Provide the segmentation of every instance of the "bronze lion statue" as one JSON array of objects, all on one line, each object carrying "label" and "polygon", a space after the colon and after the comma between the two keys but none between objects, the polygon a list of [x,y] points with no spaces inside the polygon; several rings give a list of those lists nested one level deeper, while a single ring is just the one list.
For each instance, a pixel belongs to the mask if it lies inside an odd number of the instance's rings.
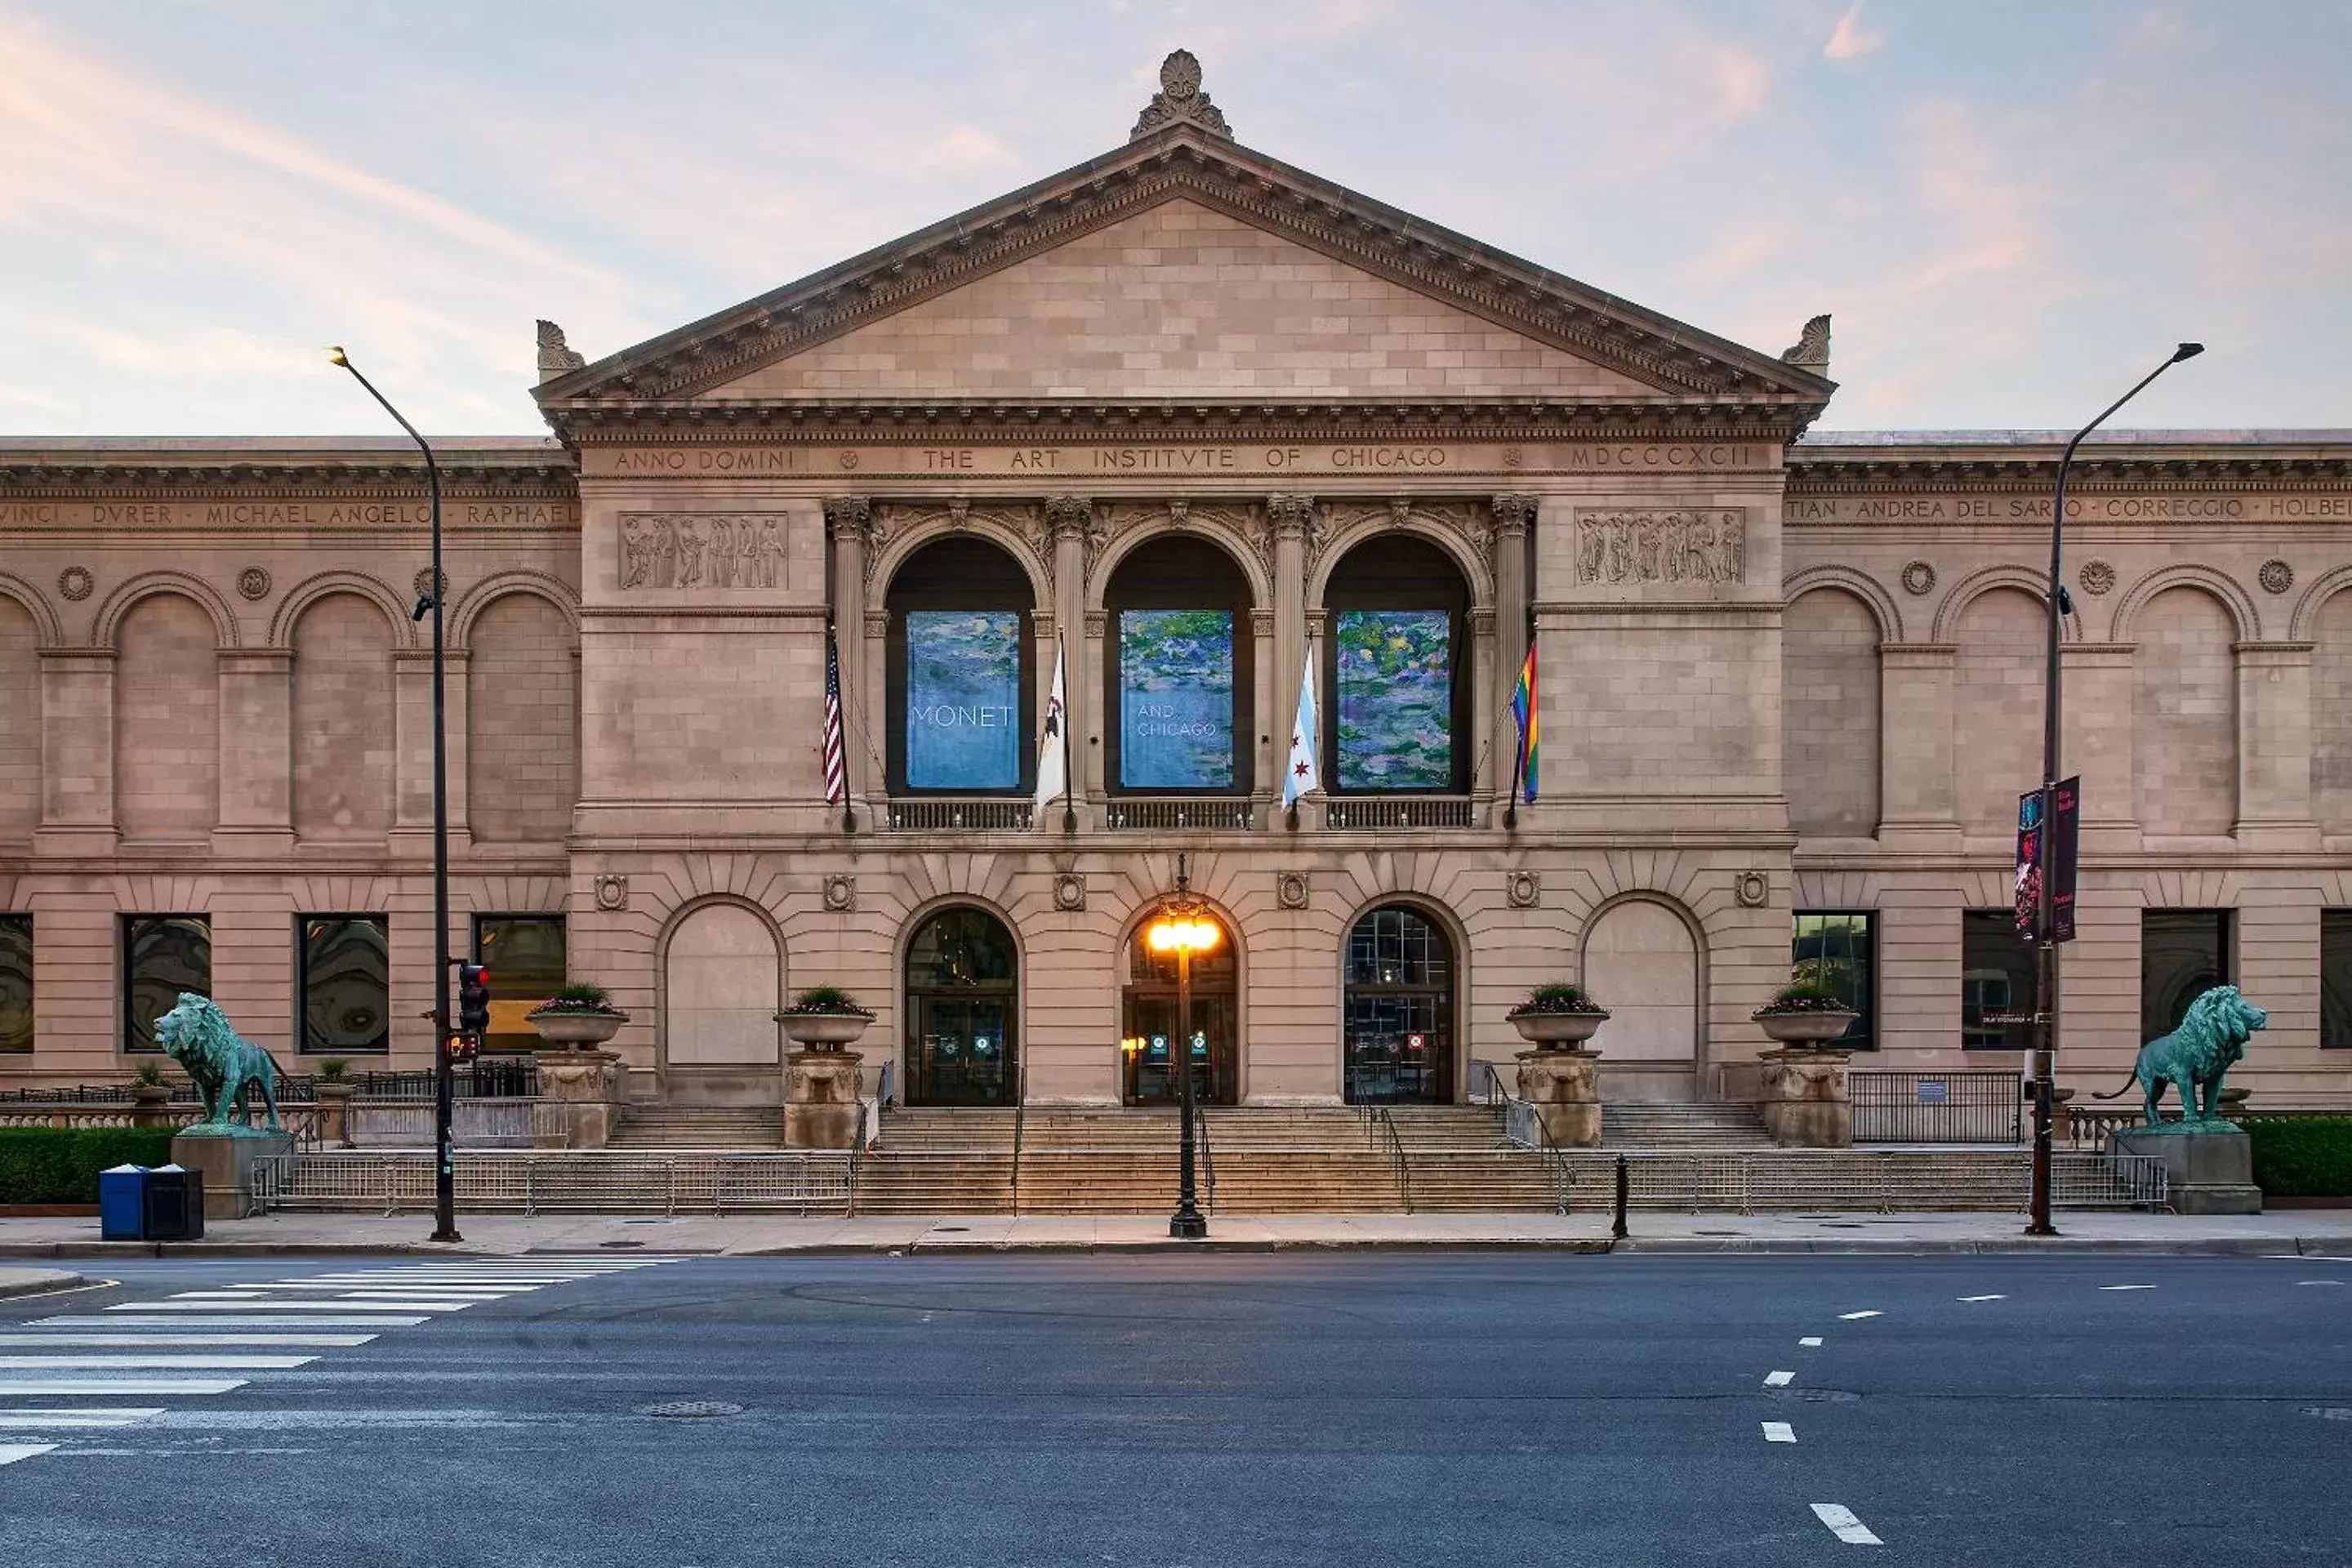
[{"label": "bronze lion statue", "polygon": [[2203,992],[2190,1004],[2177,1029],[2147,1043],[2139,1052],[2131,1079],[2114,1092],[2094,1096],[2103,1100],[2120,1098],[2136,1080],[2143,1089],[2146,1125],[2159,1125],[2158,1102],[2167,1083],[2175,1086],[2183,1103],[2183,1122],[2216,1122],[2224,1075],[2242,1056],[2252,1034],[2267,1026],[2267,1012],[2246,1002],[2234,985],[2219,985]]},{"label": "bronze lion statue", "polygon": [[205,1111],[199,1127],[228,1127],[233,1109],[247,1125],[251,1125],[251,1112],[245,1100],[248,1089],[257,1088],[267,1110],[267,1127],[273,1131],[280,1128],[276,1093],[278,1067],[265,1048],[238,1036],[220,1008],[211,999],[194,993],[181,993],[176,1005],[155,1022],[155,1037],[167,1054],[185,1070],[202,1096]]}]

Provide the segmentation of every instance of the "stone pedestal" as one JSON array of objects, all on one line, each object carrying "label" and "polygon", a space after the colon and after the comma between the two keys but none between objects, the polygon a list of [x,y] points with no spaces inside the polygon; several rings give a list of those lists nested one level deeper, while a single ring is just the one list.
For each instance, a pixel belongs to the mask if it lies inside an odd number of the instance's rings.
[{"label": "stone pedestal", "polygon": [[1853,1114],[1847,1075],[1848,1052],[1791,1047],[1762,1054],[1759,1059],[1759,1114],[1768,1132],[1778,1146],[1796,1148],[1851,1148],[1853,1142]]},{"label": "stone pedestal", "polygon": [[320,1118],[320,1142],[323,1148],[344,1149],[352,1147],[349,1124],[349,1109],[355,1087],[348,1082],[320,1082],[315,1086]]},{"label": "stone pedestal", "polygon": [[860,1115],[858,1100],[862,1056],[852,1052],[802,1050],[787,1055],[784,1119],[784,1141],[787,1148],[847,1150],[856,1146]]},{"label": "stone pedestal", "polygon": [[623,1064],[617,1054],[597,1050],[543,1052],[537,1059],[538,1097],[548,1105],[548,1112],[538,1116],[534,1129],[534,1146],[553,1148],[594,1149],[607,1147],[622,1114]]},{"label": "stone pedestal", "polygon": [[1601,1142],[1601,1106],[1598,1090],[1597,1066],[1600,1053],[1580,1050],[1544,1050],[1517,1053],[1517,1086],[1520,1096],[1529,1102],[1548,1139],[1557,1147],[1591,1149]]},{"label": "stone pedestal", "polygon": [[2177,1122],[2161,1128],[2137,1127],[2115,1133],[2115,1153],[2158,1157],[2167,1163],[2169,1207],[2180,1215],[2251,1215],[2262,1213],[2262,1194],[2251,1176],[2251,1139],[2243,1131],[2220,1122],[2187,1130]]},{"label": "stone pedestal", "polygon": [[289,1133],[239,1129],[233,1131],[189,1131],[174,1135],[170,1147],[171,1162],[200,1174],[203,1183],[205,1220],[245,1219],[254,1213],[253,1172],[262,1158],[291,1154],[294,1141]]}]

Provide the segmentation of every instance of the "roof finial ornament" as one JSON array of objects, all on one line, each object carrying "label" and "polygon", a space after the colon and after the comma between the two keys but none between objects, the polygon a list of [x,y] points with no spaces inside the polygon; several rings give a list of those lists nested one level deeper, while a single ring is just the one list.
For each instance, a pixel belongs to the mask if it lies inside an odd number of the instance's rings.
[{"label": "roof finial ornament", "polygon": [[1180,124],[1190,124],[1229,140],[1233,133],[1223,115],[1201,89],[1202,72],[1199,60],[1188,50],[1180,48],[1167,56],[1159,72],[1161,89],[1143,109],[1132,132],[1130,141]]},{"label": "roof finial ornament", "polygon": [[1803,327],[1798,342],[1781,353],[1780,360],[1791,365],[1825,374],[1830,362],[1831,315],[1822,314],[1811,318]]},{"label": "roof finial ornament", "polygon": [[541,318],[537,322],[537,366],[541,383],[584,367],[584,356],[567,347],[564,331],[557,323]]}]

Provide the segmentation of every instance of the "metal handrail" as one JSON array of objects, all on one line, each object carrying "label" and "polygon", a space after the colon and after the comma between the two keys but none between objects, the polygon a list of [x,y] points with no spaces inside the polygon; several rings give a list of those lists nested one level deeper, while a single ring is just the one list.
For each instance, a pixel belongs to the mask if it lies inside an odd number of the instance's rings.
[{"label": "metal handrail", "polygon": [[1016,1102],[1014,1109],[1013,1132],[1008,1197],[1011,1212],[1017,1215],[1020,1212],[1020,1174],[1024,1143],[1025,1104]]},{"label": "metal handrail", "polygon": [[1412,1213],[1410,1171],[1402,1143],[1388,1107],[1371,1107],[1371,1119],[1378,1131],[1384,1135],[1402,1206],[1405,1213]]},{"label": "metal handrail", "polygon": [[1196,1130],[1199,1140],[1202,1178],[1206,1190],[1206,1205],[1211,1213],[1215,1211],[1216,1180],[1206,1105],[1195,1105]]}]

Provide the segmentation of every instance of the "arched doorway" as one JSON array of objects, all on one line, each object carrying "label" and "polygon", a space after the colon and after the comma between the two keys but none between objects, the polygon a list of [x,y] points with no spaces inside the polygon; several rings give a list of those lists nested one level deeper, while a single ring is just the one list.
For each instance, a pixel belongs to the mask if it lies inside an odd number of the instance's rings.
[{"label": "arched doorway", "polygon": [[1015,1103],[1019,1093],[1015,1037],[1018,1010],[1018,956],[1009,930],[991,913],[977,907],[958,906],[937,912],[918,930],[908,949],[905,973],[909,1026],[904,1100],[908,1105],[1001,1107]]},{"label": "arched doorway", "polygon": [[[1146,937],[1148,921],[1130,936],[1128,983],[1124,992],[1122,1056],[1122,1100],[1129,1105],[1175,1104],[1181,1086],[1172,1064],[1177,1058],[1180,1002],[1177,956],[1152,951]],[[1231,926],[1216,921],[1223,937],[1212,950],[1191,960],[1191,1058],[1196,1103],[1233,1104],[1238,1101],[1238,962]]]},{"label": "arched doorway", "polygon": [[1690,928],[1674,910],[1651,899],[1634,898],[1608,906],[1590,928],[1583,945],[1583,985],[1613,1016],[1600,1042],[1608,1058],[1613,1091],[1625,1099],[1687,1101],[1696,1099],[1699,1032],[1700,969],[1698,950]]},{"label": "arched doorway", "polygon": [[1343,1030],[1344,1098],[1352,1104],[1448,1103],[1454,1099],[1454,963],[1451,942],[1436,921],[1409,905],[1389,905],[1366,911],[1349,931],[1345,954]]},{"label": "arched doorway", "polygon": [[664,956],[664,1064],[674,1100],[699,1098],[705,1090],[723,1096],[740,1092],[756,1078],[764,1085],[778,1061],[779,1032],[774,1017],[781,995],[778,943],[768,921],[750,906],[716,900],[689,910],[671,931]]}]

